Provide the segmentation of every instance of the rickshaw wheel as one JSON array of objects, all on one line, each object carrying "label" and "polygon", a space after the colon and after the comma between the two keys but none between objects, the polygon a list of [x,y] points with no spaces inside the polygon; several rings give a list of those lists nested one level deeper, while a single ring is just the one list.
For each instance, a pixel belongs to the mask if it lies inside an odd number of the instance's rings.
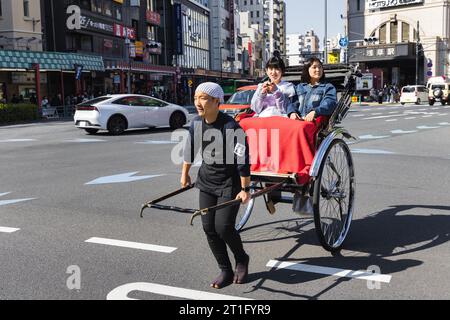
[{"label": "rickshaw wheel", "polygon": [[[255,199],[251,199],[246,205],[241,205],[238,213],[236,219],[236,223],[235,228],[237,231],[241,231],[249,219],[253,209],[255,201]],[[253,189],[251,189],[250,194],[252,194],[256,191]],[[251,186],[252,186],[256,185],[252,183]]]},{"label": "rickshaw wheel", "polygon": [[313,204],[315,229],[321,244],[326,251],[335,252],[340,250],[348,233],[352,219],[353,211],[355,188],[355,182],[353,161],[349,147],[343,139],[336,139],[330,145],[321,164],[318,176],[314,184]]}]

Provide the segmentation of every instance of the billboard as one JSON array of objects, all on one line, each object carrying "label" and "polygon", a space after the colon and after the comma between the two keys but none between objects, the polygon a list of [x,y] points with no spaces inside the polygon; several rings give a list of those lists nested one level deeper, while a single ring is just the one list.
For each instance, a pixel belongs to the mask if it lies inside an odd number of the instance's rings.
[{"label": "billboard", "polygon": [[356,84],[356,90],[358,91],[362,91],[369,90],[373,88],[373,74],[371,73],[364,73],[363,72],[362,77],[357,77]]}]

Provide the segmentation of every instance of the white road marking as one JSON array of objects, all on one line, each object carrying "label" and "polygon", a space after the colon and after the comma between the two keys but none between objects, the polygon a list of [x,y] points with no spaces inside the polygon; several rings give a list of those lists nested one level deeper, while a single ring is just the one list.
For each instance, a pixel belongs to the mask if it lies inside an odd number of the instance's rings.
[{"label": "white road marking", "polygon": [[8,192],[4,193],[2,193],[1,192],[0,197],[10,194],[12,192]]},{"label": "white road marking", "polygon": [[413,120],[417,118],[418,117],[409,117],[407,118],[403,119],[405,120]]},{"label": "white road marking", "polygon": [[359,136],[359,139],[362,140],[370,140],[381,139],[388,138],[391,136],[377,136],[369,135],[365,135],[363,136]]},{"label": "white road marking", "polygon": [[177,144],[180,142],[172,141],[157,141],[147,140],[149,141],[139,142],[134,143],[136,144],[153,145],[162,145],[173,144]]},{"label": "white road marking", "polygon": [[422,118],[429,118],[433,116],[431,115],[425,115],[427,116],[422,116]]},{"label": "white road marking", "polygon": [[137,300],[128,297],[129,294],[134,291],[138,291],[179,298],[183,299],[200,300],[252,300],[252,299],[218,294],[181,288],[167,286],[151,283],[130,283],[116,288],[110,292],[107,296],[107,300]]},{"label": "white road marking", "polygon": [[19,228],[14,228],[4,227],[0,227],[0,232],[3,233],[13,233],[20,230]]},{"label": "white road marking", "polygon": [[351,152],[357,154],[391,154],[395,154],[395,153],[388,151],[381,150],[369,149],[351,149]]},{"label": "white road marking", "polygon": [[446,122],[439,123],[440,126],[446,126],[450,125],[450,123]]},{"label": "white road marking", "polygon": [[419,132],[416,130],[410,131],[398,130],[395,130],[391,131],[391,133],[396,134],[407,134],[415,133]]},{"label": "white road marking", "polygon": [[320,274],[329,275],[342,278],[351,278],[369,281],[381,282],[386,283],[390,283],[392,276],[388,275],[379,274],[373,273],[366,271],[357,271],[341,269],[318,266],[295,263],[283,262],[275,260],[268,261],[267,267],[279,269],[287,269],[297,271],[313,273]]},{"label": "white road marking", "polygon": [[396,122],[399,120],[397,119],[392,119],[388,120],[384,120],[387,122]]},{"label": "white road marking", "polygon": [[23,142],[32,142],[37,140],[35,139],[8,139],[4,140],[0,140],[0,143],[6,143]]},{"label": "white road marking", "polygon": [[392,111],[394,112],[389,112],[389,114],[398,114],[398,111]]},{"label": "white road marking", "polygon": [[352,115],[352,117],[358,118],[359,117],[363,117],[367,115],[361,114],[358,115]]},{"label": "white road marking", "polygon": [[36,198],[30,198],[26,199],[20,199],[8,200],[4,200],[0,201],[0,206],[4,206],[18,203],[23,202],[34,200],[36,200]]},{"label": "white road marking", "polygon": [[395,115],[380,116],[374,117],[365,118],[362,120],[372,120],[383,119],[395,117],[400,117],[405,115],[403,114],[397,114]]},{"label": "white road marking", "polygon": [[441,127],[438,126],[418,126],[417,129],[423,130],[432,129],[436,129]]},{"label": "white road marking", "polygon": [[373,113],[370,115],[375,116],[383,115],[383,113]]},{"label": "white road marking", "polygon": [[128,248],[135,249],[165,253],[171,253],[178,249],[177,248],[154,245],[134,242],[125,241],[110,239],[93,237],[93,238],[87,240],[84,242],[90,243],[107,245],[112,246]]},{"label": "white road marking", "polygon": [[74,140],[67,140],[64,142],[79,143],[92,143],[103,142],[107,142],[107,140],[95,139],[76,139]]},{"label": "white road marking", "polygon": [[126,173],[115,175],[98,178],[92,181],[85,184],[86,185],[92,185],[109,184],[122,183],[126,183],[144,180],[163,176],[165,175],[154,175],[142,176],[132,177],[135,175],[139,173],[140,172],[133,172],[129,173]]}]

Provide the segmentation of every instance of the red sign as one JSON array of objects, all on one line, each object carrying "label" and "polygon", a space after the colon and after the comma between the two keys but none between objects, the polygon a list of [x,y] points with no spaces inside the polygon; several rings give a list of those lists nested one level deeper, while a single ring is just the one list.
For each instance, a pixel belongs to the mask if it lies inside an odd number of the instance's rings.
[{"label": "red sign", "polygon": [[159,13],[148,10],[146,12],[146,21],[151,24],[155,25],[160,26],[161,22],[161,17]]},{"label": "red sign", "polygon": [[124,38],[128,37],[128,39],[133,40],[137,39],[136,38],[136,33],[134,29],[132,28],[125,27],[121,25],[118,24],[114,24],[114,35],[118,37]]}]

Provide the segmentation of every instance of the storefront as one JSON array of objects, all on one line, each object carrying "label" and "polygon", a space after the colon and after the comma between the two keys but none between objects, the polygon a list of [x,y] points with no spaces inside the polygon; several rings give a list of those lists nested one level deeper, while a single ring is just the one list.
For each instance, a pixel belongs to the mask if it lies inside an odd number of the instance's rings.
[{"label": "storefront", "polygon": [[28,103],[33,96],[37,98],[46,96],[50,98],[59,94],[63,97],[70,94],[80,94],[84,92],[87,87],[88,82],[92,81],[92,74],[96,72],[104,72],[104,67],[102,57],[69,53],[49,52],[18,51],[8,50],[0,50],[0,74],[1,94],[9,103],[14,96]]}]

